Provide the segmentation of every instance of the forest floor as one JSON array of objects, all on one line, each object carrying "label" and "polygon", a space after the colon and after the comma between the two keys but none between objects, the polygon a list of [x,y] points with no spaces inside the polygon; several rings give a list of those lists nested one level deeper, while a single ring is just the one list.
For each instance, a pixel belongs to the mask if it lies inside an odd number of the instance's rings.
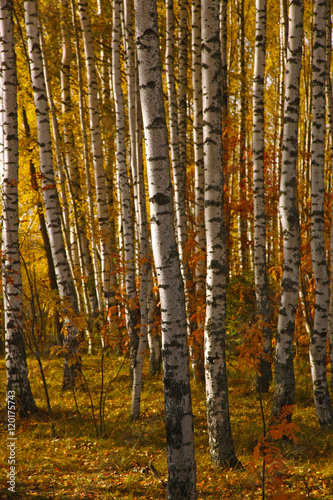
[{"label": "forest floor", "polygon": [[[103,437],[99,436],[100,430],[101,356],[86,356],[83,361],[84,373],[89,389],[75,391],[76,404],[72,391],[62,392],[62,358],[45,358],[43,362],[54,419],[53,431],[47,408],[43,386],[37,362],[29,357],[28,362],[32,389],[39,410],[37,414],[24,419],[16,418],[16,493],[9,496],[7,485],[9,466],[8,434],[5,407],[5,361],[0,359],[0,471],[0,498],[37,499],[166,499],[167,459],[164,425],[163,389],[161,376],[153,378],[146,376],[143,388],[140,419],[134,423],[129,420],[131,400],[127,360],[114,356],[105,357],[104,388],[112,381],[105,403]],[[205,409],[205,395],[203,387],[193,383],[192,387],[197,473],[197,499],[262,499],[262,458],[256,445],[263,434],[263,424],[259,398],[254,389],[251,369],[242,373],[237,370],[237,359],[231,361],[233,365],[228,364],[230,411],[237,457],[244,467],[240,470],[221,470],[210,464]],[[294,431],[300,442],[281,444],[277,441],[268,444],[265,486],[265,500],[302,499],[333,499],[333,460],[332,429],[320,430],[314,411],[308,363],[305,354],[303,359],[296,359],[296,403],[292,420],[300,430]],[[272,391],[262,397],[266,426],[269,419]],[[94,406],[94,417],[90,395]]]}]

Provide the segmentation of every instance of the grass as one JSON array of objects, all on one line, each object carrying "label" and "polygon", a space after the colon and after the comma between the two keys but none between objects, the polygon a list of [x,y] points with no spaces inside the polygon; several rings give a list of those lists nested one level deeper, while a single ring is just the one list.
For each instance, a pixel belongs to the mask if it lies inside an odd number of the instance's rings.
[{"label": "grass", "polygon": [[[164,411],[162,377],[150,378],[146,375],[142,394],[141,417],[137,422],[130,422],[129,417],[131,398],[127,363],[124,364],[107,397],[105,411],[106,436],[100,437],[96,435],[88,392],[84,389],[76,392],[78,412],[71,392],[61,392],[62,374],[62,360],[55,357],[43,360],[54,417],[56,436],[53,434],[37,363],[32,359],[28,359],[31,385],[40,412],[27,419],[17,418],[16,427],[16,496],[9,496],[6,484],[8,468],[7,427],[5,409],[5,361],[0,359],[1,410],[0,435],[1,446],[0,465],[1,475],[0,498],[53,499],[166,499],[167,459],[164,426]],[[248,371],[244,375],[229,365],[230,408],[233,432],[237,456],[243,465],[242,471],[221,470],[210,464],[206,426],[204,389],[196,384],[192,385],[197,471],[197,485],[198,499],[261,499],[261,459],[255,461],[253,451],[262,431],[259,400],[253,386],[253,374]],[[296,365],[297,394],[293,420],[299,427],[299,445],[281,445],[283,464],[269,474],[266,483],[266,500],[301,499],[319,499],[328,500],[333,498],[333,464],[332,429],[321,430],[318,425],[312,401],[308,362],[305,356],[302,360],[298,359]],[[99,399],[101,379],[99,356],[84,358],[84,372],[93,399],[97,421],[99,414]],[[123,359],[111,355],[105,362],[105,380],[113,379],[121,365]],[[272,396],[272,392],[263,396],[264,411],[268,420]],[[151,464],[159,475],[153,474]]]}]

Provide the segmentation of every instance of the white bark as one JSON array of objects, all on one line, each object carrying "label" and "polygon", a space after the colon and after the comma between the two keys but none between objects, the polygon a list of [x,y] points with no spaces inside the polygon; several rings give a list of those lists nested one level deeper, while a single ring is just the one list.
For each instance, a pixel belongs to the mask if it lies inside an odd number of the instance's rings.
[{"label": "white bark", "polygon": [[22,416],[26,416],[37,411],[30,386],[23,334],[24,323],[22,287],[18,233],[19,225],[18,196],[18,161],[19,157],[18,146],[17,103],[17,82],[13,19],[13,4],[11,0],[0,0],[0,71],[1,93],[0,110],[1,118],[0,122],[1,134],[1,185],[2,207],[2,234],[1,240],[2,262],[2,283],[4,306],[5,345],[6,357],[7,391],[14,392],[13,403]]},{"label": "white bark", "polygon": [[[238,34],[237,43],[238,41],[239,61],[239,112],[240,116],[239,129],[239,204],[241,208],[246,200],[247,181],[246,170],[246,111],[247,107],[246,100],[246,76],[245,53],[245,14],[244,10],[245,0],[237,0]],[[249,268],[249,253],[247,233],[247,217],[246,210],[239,210],[239,226],[240,256],[243,273]]]},{"label": "white bark", "polygon": [[37,8],[35,0],[26,0],[24,4],[26,29],[27,33],[30,70],[34,92],[34,100],[36,111],[40,165],[42,184],[43,199],[46,213],[47,227],[56,274],[59,294],[63,304],[64,321],[67,332],[63,341],[68,351],[65,356],[63,388],[65,388],[72,384],[79,372],[81,363],[79,353],[80,332],[69,316],[78,314],[78,305],[73,282],[66,254],[61,225],[60,208],[54,175],[49,117],[41,52],[39,41]]},{"label": "white bark", "polygon": [[103,287],[98,258],[97,240],[96,235],[93,197],[93,191],[90,172],[88,145],[88,140],[84,116],[84,101],[82,75],[82,66],[79,48],[79,41],[75,16],[75,9],[74,0],[71,0],[71,6],[73,22],[73,29],[76,51],[77,73],[78,82],[79,106],[80,121],[82,137],[83,148],[84,166],[86,187],[90,226],[90,239],[92,251],[92,259],[94,274],[94,281],[97,285],[96,289],[98,304],[98,312],[102,312],[104,308],[104,301],[102,291]]},{"label": "white bark", "polygon": [[171,163],[173,175],[175,215],[176,225],[176,234],[184,282],[186,284],[186,275],[188,271],[184,256],[184,252],[187,236],[186,222],[185,199],[186,159],[186,59],[186,36],[187,26],[185,2],[180,5],[179,54],[178,101],[177,98],[176,81],[174,67],[175,60],[174,51],[175,40],[174,27],[175,23],[174,14],[174,5],[173,0],[166,1],[166,76],[168,97]]},{"label": "white bark", "polygon": [[314,3],[313,44],[313,99],[312,114],[313,118],[312,137],[311,192],[311,252],[313,269],[315,281],[315,295],[314,322],[309,351],[313,386],[314,402],[319,423],[323,427],[333,423],[333,411],[329,394],[326,372],[326,350],[329,298],[329,277],[325,253],[324,236],[324,197],[325,193],[324,170],[325,140],[325,81],[326,69],[325,65],[326,45],[326,0],[318,0]]},{"label": "white bark", "polygon": [[187,105],[187,35],[188,31],[187,26],[187,0],[178,0],[179,19],[178,26],[178,100],[177,98],[178,125],[179,156],[177,168],[174,173],[175,203],[177,226],[177,232],[179,252],[184,275],[186,280],[189,280],[188,274],[189,272],[184,251],[187,239],[186,201],[186,153]]},{"label": "white bark", "polygon": [[[115,102],[116,122],[116,162],[118,173],[121,209],[125,264],[126,268],[125,277],[126,303],[125,308],[127,329],[130,340],[130,367],[133,378],[133,395],[136,394],[139,399],[138,403],[134,398],[132,405],[131,414],[132,418],[138,418],[138,412],[140,400],[141,385],[136,376],[136,362],[139,339],[137,330],[138,326],[137,296],[135,274],[134,228],[133,226],[131,201],[129,183],[126,159],[125,136],[125,118],[123,93],[121,86],[121,70],[120,51],[121,29],[120,15],[121,9],[121,0],[115,0],[113,8],[113,28],[112,49],[113,53],[112,64],[113,90]],[[139,394],[135,393],[137,388],[139,388]]]},{"label": "white bark", "polygon": [[136,28],[136,42],[138,58],[139,84],[146,149],[153,251],[161,301],[161,319],[165,406],[165,419],[167,443],[169,478],[168,483],[168,494],[170,499],[195,499],[196,495],[195,483],[196,471],[194,454],[193,423],[189,377],[184,289],[175,234],[173,215],[172,193],[166,121],[163,99],[156,0],[135,0]]},{"label": "white bark", "polygon": [[131,149],[131,159],[130,163],[134,192],[134,199],[139,247],[139,258],[138,265],[140,280],[140,331],[139,342],[133,376],[133,387],[131,415],[133,419],[138,418],[140,413],[140,404],[142,384],[143,367],[146,350],[149,344],[150,356],[150,369],[152,373],[157,373],[159,357],[156,351],[156,343],[158,339],[153,334],[151,324],[152,309],[154,305],[151,300],[153,283],[152,278],[150,256],[150,236],[147,217],[145,181],[143,169],[142,146],[142,130],[141,111],[139,95],[135,49],[133,34],[132,0],[125,0],[124,5],[125,57],[127,78],[128,98],[129,130]]},{"label": "white bark", "polygon": [[[326,101],[328,120],[328,131],[330,144],[331,162],[331,166],[333,163],[333,94],[332,81],[330,72],[332,48],[331,35],[332,24],[331,21],[331,5],[327,2],[326,25],[326,97]],[[331,271],[330,276],[330,297],[328,319],[328,335],[330,350],[329,357],[330,355],[330,369],[331,377],[330,384],[333,388],[333,271],[333,206],[332,204],[331,215],[331,223],[330,246],[330,267]]]},{"label": "white bark", "polygon": [[[256,27],[255,50],[253,96],[253,187],[254,209],[254,264],[256,295],[256,306],[258,317],[263,322],[264,354],[271,356],[272,348],[271,344],[270,313],[266,261],[266,228],[265,195],[264,152],[265,152],[264,139],[264,92],[265,70],[266,30],[266,0],[256,0]],[[267,392],[272,378],[271,362],[261,356],[260,363],[260,373],[257,379],[257,389],[262,392]]]},{"label": "white bark", "polygon": [[101,246],[101,259],[103,290],[106,309],[113,305],[115,297],[112,246],[112,238],[110,230],[109,215],[107,201],[107,194],[106,177],[103,162],[103,157],[100,127],[97,83],[97,79],[93,41],[90,23],[88,4],[87,0],[78,0],[78,9],[84,45],[85,60],[88,85],[88,94],[91,142],[94,169],[98,217]]},{"label": "white bark", "polygon": [[[195,175],[195,216],[197,233],[196,238],[197,247],[196,251],[200,253],[200,258],[195,273],[196,295],[196,299],[199,303],[203,303],[205,299],[205,259],[206,247],[204,217],[204,176],[203,153],[202,104],[201,61],[201,4],[200,0],[192,1],[191,11],[192,15],[192,76],[193,98],[193,133],[194,153]],[[194,375],[197,380],[203,381],[204,377],[203,354],[203,339],[197,336],[193,341],[192,368],[193,366]],[[201,331],[203,326],[199,322],[197,326]]]},{"label": "white bark", "polygon": [[221,83],[221,63],[219,29],[219,0],[213,0],[202,4],[202,76],[203,110],[204,164],[205,174],[205,219],[207,254],[206,300],[205,349],[205,362],[207,418],[211,460],[219,466],[235,466],[238,462],[235,453],[231,431],[229,411],[225,353],[226,277],[226,255],[224,217],[224,195],[222,141],[222,106]]},{"label": "white bark", "polygon": [[282,230],[283,242],[283,267],[282,284],[276,341],[275,360],[275,387],[272,414],[277,416],[283,406],[293,404],[295,391],[295,384],[293,362],[293,344],[295,325],[295,316],[297,308],[299,283],[300,245],[299,217],[296,201],[296,178],[298,146],[299,89],[301,62],[303,27],[303,0],[290,0],[289,9],[288,43],[286,69],[282,164],[280,189],[279,212]]},{"label": "white bark", "polygon": [[86,232],[86,219],[83,209],[84,197],[81,186],[80,176],[77,159],[77,154],[72,126],[71,127],[72,111],[70,80],[70,68],[72,56],[71,45],[71,34],[69,21],[70,17],[69,5],[68,0],[61,0],[62,8],[62,22],[61,26],[63,51],[60,71],[61,81],[62,113],[63,113],[64,131],[63,135],[66,151],[66,166],[68,170],[68,174],[69,190],[71,194],[77,237],[77,243],[82,284],[86,310],[90,318],[98,312],[98,304],[91,256]]}]

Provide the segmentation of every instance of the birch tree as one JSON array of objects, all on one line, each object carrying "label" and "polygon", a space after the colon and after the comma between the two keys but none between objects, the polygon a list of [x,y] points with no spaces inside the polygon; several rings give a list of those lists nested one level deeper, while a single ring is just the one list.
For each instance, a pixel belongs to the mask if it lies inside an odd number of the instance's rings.
[{"label": "birch tree", "polygon": [[169,113],[170,148],[174,187],[176,231],[178,246],[184,279],[186,273],[185,269],[184,250],[187,236],[186,231],[185,192],[186,168],[186,74],[187,67],[186,50],[186,34],[187,30],[186,11],[186,6],[183,0],[179,7],[180,14],[179,39],[179,63],[178,100],[177,96],[175,69],[174,70],[175,58],[174,50],[175,44],[175,29],[174,4],[173,0],[167,0],[166,5],[166,73]]},{"label": "birch tree", "polygon": [[297,308],[299,281],[300,251],[300,238],[299,219],[296,198],[297,194],[296,190],[298,145],[299,91],[302,48],[303,24],[303,0],[290,0],[289,5],[288,38],[286,69],[282,161],[280,188],[279,211],[283,241],[283,268],[280,304],[276,339],[275,360],[275,387],[272,414],[277,416],[283,406],[293,404],[295,391],[295,383],[293,363],[293,343],[295,327],[295,316]]},{"label": "birch tree", "polygon": [[159,363],[160,354],[158,338],[152,334],[152,316],[154,304],[152,300],[152,291],[153,287],[150,250],[150,234],[148,226],[143,159],[142,144],[142,129],[141,110],[138,85],[137,70],[133,32],[132,5],[132,0],[125,0],[124,5],[124,36],[125,58],[128,94],[129,133],[130,137],[130,164],[133,183],[133,190],[139,249],[138,267],[140,280],[139,291],[140,313],[140,333],[133,373],[133,385],[131,417],[137,419],[140,413],[140,406],[144,358],[148,344],[150,352],[150,371],[155,374]]},{"label": "birch tree", "polygon": [[37,124],[40,165],[43,198],[47,222],[47,228],[50,241],[60,298],[62,302],[66,334],[64,338],[64,344],[67,349],[64,362],[64,371],[63,388],[65,389],[71,386],[77,377],[81,369],[81,362],[79,354],[79,346],[81,339],[81,333],[75,323],[75,317],[78,313],[78,305],[75,290],[66,254],[61,224],[60,208],[53,167],[52,148],[46,91],[42,59],[39,40],[37,7],[35,0],[25,0],[24,5],[26,30],[27,34],[30,71],[32,82]]},{"label": "birch tree", "polygon": [[219,28],[219,0],[213,0],[202,4],[201,22],[202,36],[202,81],[203,103],[203,138],[205,182],[205,220],[207,255],[206,294],[205,356],[206,397],[208,430],[211,461],[220,466],[235,466],[238,462],[235,453],[231,430],[229,410],[225,352],[226,279],[226,249],[224,219],[224,195],[222,141],[222,106],[221,83],[221,62]]},{"label": "birch tree", "polygon": [[[99,311],[102,312],[104,307],[104,300],[102,292],[103,286],[99,267],[97,241],[95,225],[94,220],[95,222],[93,195],[93,190],[90,171],[88,140],[88,135],[85,120],[84,94],[82,78],[82,67],[79,44],[79,39],[77,25],[75,15],[75,7],[74,0],[71,0],[71,6],[74,41],[76,52],[77,74],[78,84],[78,100],[81,132],[82,136],[83,152],[85,178],[87,193],[88,210],[90,225],[90,239],[92,251],[92,259],[94,274],[94,280],[96,284],[96,291]],[[105,342],[102,338],[102,344]]]},{"label": "birch tree", "polygon": [[188,32],[187,25],[187,0],[178,0],[179,19],[178,22],[178,83],[177,108],[179,153],[178,164],[174,173],[175,187],[175,198],[178,242],[181,264],[184,269],[183,273],[185,277],[185,286],[189,278],[186,260],[184,253],[187,236],[186,203],[186,148],[187,142],[186,138],[187,122],[187,68],[188,64],[187,59],[187,36]]},{"label": "birch tree", "polygon": [[112,236],[110,231],[110,227],[108,207],[106,177],[104,167],[100,125],[98,99],[97,79],[93,39],[91,28],[88,4],[87,0],[78,0],[78,9],[83,40],[88,87],[88,99],[92,153],[95,179],[96,197],[101,249],[101,259],[103,290],[106,310],[113,304],[115,299],[114,280],[115,277],[113,261]]},{"label": "birch tree", "polygon": [[[70,80],[71,73],[70,70],[72,55],[71,45],[72,47],[71,33],[69,21],[70,17],[70,13],[68,0],[61,0],[62,12],[61,26],[62,42],[62,58],[60,71],[61,83],[62,108],[64,127],[63,136],[66,153],[66,166],[68,170],[68,174],[69,190],[72,196],[74,217],[77,235],[77,242],[80,268],[82,276],[86,276],[86,283],[83,283],[83,289],[85,300],[85,306],[89,316],[94,315],[95,317],[98,310],[98,305],[93,268],[88,239],[86,235],[86,220],[83,208],[84,197],[81,186],[79,169],[77,159],[77,154],[73,131],[71,124],[72,106]],[[89,301],[85,298],[89,295]]]},{"label": "birch tree", "polygon": [[[245,53],[245,17],[244,6],[245,0],[237,0],[238,39],[237,37],[239,56],[239,111],[240,115],[239,132],[239,202],[242,206],[246,198],[246,185],[247,181],[246,176],[246,110],[247,106],[246,101],[246,76]],[[247,225],[247,216],[245,210],[240,210],[239,217],[239,228],[240,250],[241,261],[243,272],[248,268],[249,260]]]},{"label": "birch tree", "polygon": [[[196,268],[195,273],[196,300],[203,303],[205,299],[205,259],[206,247],[204,217],[204,176],[203,153],[202,105],[201,57],[201,4],[200,0],[192,1],[191,7],[192,29],[191,39],[192,51],[192,77],[193,99],[193,138],[194,154],[195,176],[195,211],[197,252],[199,252],[201,257]],[[195,378],[200,382],[204,382],[204,363],[203,342],[201,338],[193,338],[193,344],[192,365]],[[198,321],[198,327],[200,330],[203,326]]]},{"label": "birch tree", "polygon": [[[331,18],[331,6],[328,1],[326,5],[327,10],[326,15],[326,85],[325,89],[326,95],[326,103],[328,119],[328,129],[331,158],[331,166],[333,161],[333,105],[332,82],[330,71],[331,65],[332,44],[331,39],[331,31],[332,27]],[[330,384],[333,388],[333,274],[331,271],[330,284],[330,296],[328,320],[328,336],[330,351],[330,367],[331,377]],[[333,207],[332,205],[331,216],[330,250],[330,268],[333,269]]]},{"label": "birch tree", "polygon": [[260,373],[257,377],[257,391],[267,392],[272,378],[271,363],[265,356],[271,356],[271,344],[270,313],[266,260],[266,225],[265,202],[264,157],[265,148],[264,143],[264,92],[266,37],[266,0],[256,0],[256,27],[255,50],[253,96],[253,187],[254,209],[254,264],[256,295],[256,306],[258,317],[262,322],[264,342],[264,352],[260,359]]},{"label": "birch tree", "polygon": [[186,325],[185,297],[175,234],[167,131],[163,97],[156,0],[135,0],[136,45],[138,58],[139,84],[143,120],[147,166],[153,252],[160,295],[164,392],[165,398],[165,420],[169,474],[168,485],[168,498],[173,500],[186,498],[191,500],[196,498],[195,478],[196,474],[193,434],[193,423],[189,377]]},{"label": "birch tree", "polygon": [[4,302],[4,315],[7,385],[7,394],[14,392],[16,407],[22,416],[26,416],[37,411],[30,386],[23,333],[24,323],[19,241],[18,236],[19,222],[18,199],[18,157],[17,92],[16,58],[15,51],[13,17],[13,0],[0,0],[0,74],[1,90],[0,111],[1,145],[3,149],[1,157],[2,232],[1,244],[2,258],[2,283]]},{"label": "birch tree", "polygon": [[[115,0],[113,7],[113,29],[112,50],[113,54],[112,63],[113,91],[115,100],[116,122],[116,143],[117,147],[116,156],[116,162],[118,171],[120,198],[122,217],[122,223],[124,250],[126,271],[125,276],[126,304],[125,308],[126,314],[126,324],[127,330],[130,340],[130,367],[133,379],[136,366],[136,360],[139,341],[138,331],[137,331],[139,320],[137,308],[137,295],[135,273],[134,229],[132,218],[132,211],[129,182],[126,159],[125,136],[125,118],[123,92],[121,86],[120,40],[121,38],[121,21],[120,16],[122,0]],[[132,407],[132,416],[136,417],[139,415],[133,413]],[[132,388],[136,387],[134,383]]]},{"label": "birch tree", "polygon": [[326,64],[325,60],[326,50],[326,0],[317,0],[314,4],[313,43],[313,97],[312,114],[313,118],[312,137],[311,190],[311,252],[313,269],[315,281],[315,301],[313,329],[311,333],[310,350],[310,361],[313,385],[314,401],[317,415],[320,425],[324,427],[333,423],[333,411],[329,394],[326,372],[326,351],[329,299],[329,276],[325,253],[324,236],[324,197],[325,193],[324,170],[325,140],[325,84]]}]

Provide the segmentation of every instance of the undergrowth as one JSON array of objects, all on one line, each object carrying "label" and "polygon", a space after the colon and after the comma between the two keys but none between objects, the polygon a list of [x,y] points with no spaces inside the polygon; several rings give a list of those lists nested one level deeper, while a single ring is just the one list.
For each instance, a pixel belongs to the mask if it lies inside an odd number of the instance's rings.
[{"label": "undergrowth", "polygon": [[[55,499],[166,499],[167,459],[164,425],[163,387],[161,377],[149,378],[146,371],[142,399],[140,420],[133,422],[129,419],[131,399],[128,364],[124,363],[119,373],[123,358],[112,356],[105,359],[105,381],[113,380],[105,404],[104,436],[98,438],[92,415],[91,400],[94,406],[95,418],[99,419],[100,386],[101,382],[100,357],[94,356],[84,358],[84,373],[89,389],[83,387],[75,392],[77,407],[72,392],[62,392],[62,363],[60,358],[48,358],[43,360],[54,420],[54,430],[51,424],[37,362],[28,358],[31,386],[40,412],[26,419],[17,418],[16,427],[16,494],[9,498],[6,484],[8,467],[7,438],[7,425],[5,411],[5,361],[0,360],[1,415],[0,432],[1,443],[0,468],[1,472],[0,498]],[[254,387],[252,370],[242,373],[236,368],[237,360],[228,366],[231,419],[237,455],[243,466],[241,470],[221,470],[210,464],[205,409],[204,387],[192,383],[192,392],[197,470],[197,485],[198,499],[229,499],[237,500],[262,498],[262,460],[263,426],[259,399]],[[303,499],[321,499],[328,500],[333,498],[333,469],[332,430],[321,430],[318,425],[312,401],[307,362],[305,357],[296,366],[296,403],[293,413],[293,421],[300,430],[297,434],[298,444],[288,440],[275,443],[270,450],[273,466],[267,468],[265,480],[266,500]],[[264,416],[269,422],[272,391],[262,397]]]}]

